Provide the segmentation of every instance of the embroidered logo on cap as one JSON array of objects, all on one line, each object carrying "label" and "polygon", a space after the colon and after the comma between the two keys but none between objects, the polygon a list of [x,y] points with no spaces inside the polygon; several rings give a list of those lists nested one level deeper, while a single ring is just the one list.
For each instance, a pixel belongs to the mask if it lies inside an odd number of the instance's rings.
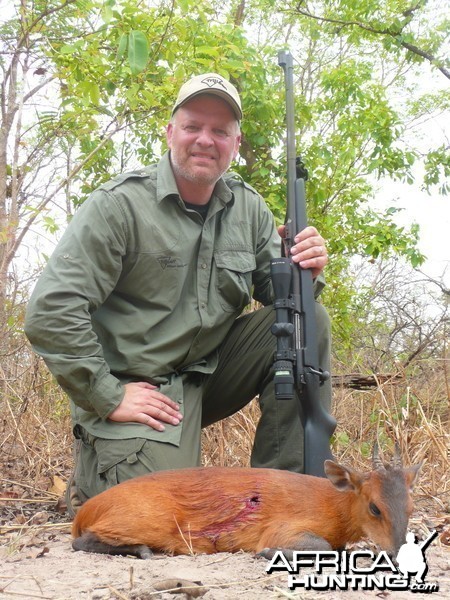
[{"label": "embroidered logo on cap", "polygon": [[214,87],[212,86],[218,85],[222,86],[224,90],[228,90],[227,89],[222,79],[221,79],[214,77],[209,77],[204,79],[200,82],[205,84],[209,87]]}]

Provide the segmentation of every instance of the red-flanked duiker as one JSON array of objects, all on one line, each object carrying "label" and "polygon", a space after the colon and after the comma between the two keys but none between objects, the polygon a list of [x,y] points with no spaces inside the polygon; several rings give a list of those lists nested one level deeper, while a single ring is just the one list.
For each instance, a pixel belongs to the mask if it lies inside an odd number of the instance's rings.
[{"label": "red-flanked duiker", "polygon": [[306,550],[343,549],[346,544],[367,537],[389,553],[395,554],[404,542],[412,507],[411,490],[421,465],[403,468],[398,449],[392,464],[382,464],[375,446],[372,471],[361,473],[330,460],[325,461],[326,479],[276,469],[214,467],[161,471],[126,481],[88,500],[78,511],[72,526],[73,548],[77,550],[115,554],[133,554],[149,559],[152,550],[178,554],[248,551],[270,557],[275,549]]}]

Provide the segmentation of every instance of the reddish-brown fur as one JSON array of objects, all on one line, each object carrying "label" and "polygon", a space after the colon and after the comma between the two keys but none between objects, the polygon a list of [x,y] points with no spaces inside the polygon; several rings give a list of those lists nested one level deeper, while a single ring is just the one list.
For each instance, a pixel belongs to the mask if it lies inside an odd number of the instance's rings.
[{"label": "reddish-brown fur", "polygon": [[[90,536],[114,547],[143,545],[155,550],[176,554],[247,551],[258,552],[266,548],[282,548],[301,549],[305,547],[304,533],[311,533],[326,541],[333,548],[337,549],[366,536],[388,551],[394,552],[405,539],[408,518],[412,508],[409,491],[419,467],[407,469],[389,467],[362,475],[331,461],[326,461],[326,469],[329,480],[280,470],[243,468],[198,468],[158,472],[124,482],[90,499],[81,507],[73,523],[72,532],[74,538],[85,537],[73,543],[76,549],[97,551],[79,543]],[[372,514],[370,504],[376,504],[382,516]]]}]

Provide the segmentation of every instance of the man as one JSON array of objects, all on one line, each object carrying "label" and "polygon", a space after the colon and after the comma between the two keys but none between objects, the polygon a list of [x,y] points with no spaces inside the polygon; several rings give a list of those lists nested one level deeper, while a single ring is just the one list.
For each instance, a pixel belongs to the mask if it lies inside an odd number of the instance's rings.
[{"label": "man", "polygon": [[[280,241],[271,213],[259,195],[237,176],[226,172],[239,150],[241,105],[237,90],[221,76],[209,73],[192,79],[181,87],[167,130],[168,153],[156,164],[137,172],[120,175],[94,192],[74,216],[37,284],[28,306],[25,331],[34,347],[70,398],[75,437],[79,440],[73,495],[82,501],[123,480],[151,471],[200,465],[200,428],[231,415],[258,395],[262,413],[257,429],[251,460],[251,465],[303,471],[302,435],[297,402],[275,402],[272,366],[276,343],[269,329],[274,319],[269,259],[280,255]],[[328,259],[323,239],[312,226],[300,233],[292,250],[293,260],[319,277]],[[317,304],[321,367],[329,369],[329,321],[323,308]],[[266,307],[245,316],[239,316],[252,296]],[[327,382],[321,387],[322,401],[330,408],[330,388]],[[316,280],[317,292],[322,284]]]}]

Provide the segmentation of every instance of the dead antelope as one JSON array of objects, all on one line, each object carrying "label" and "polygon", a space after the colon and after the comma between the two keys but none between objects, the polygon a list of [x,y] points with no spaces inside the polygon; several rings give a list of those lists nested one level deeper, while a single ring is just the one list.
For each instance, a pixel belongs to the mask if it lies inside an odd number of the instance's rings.
[{"label": "dead antelope", "polygon": [[78,512],[72,525],[73,549],[114,554],[133,554],[148,559],[152,550],[175,554],[233,552],[240,550],[261,553],[268,558],[275,548],[298,550],[317,550],[342,549],[348,543],[367,537],[391,554],[395,554],[406,537],[408,520],[412,510],[411,490],[421,465],[403,468],[398,452],[391,464],[383,464],[374,449],[373,470],[363,474],[330,460],[325,461],[326,479],[274,469],[248,468],[196,468],[158,472],[126,481],[88,500]]}]

